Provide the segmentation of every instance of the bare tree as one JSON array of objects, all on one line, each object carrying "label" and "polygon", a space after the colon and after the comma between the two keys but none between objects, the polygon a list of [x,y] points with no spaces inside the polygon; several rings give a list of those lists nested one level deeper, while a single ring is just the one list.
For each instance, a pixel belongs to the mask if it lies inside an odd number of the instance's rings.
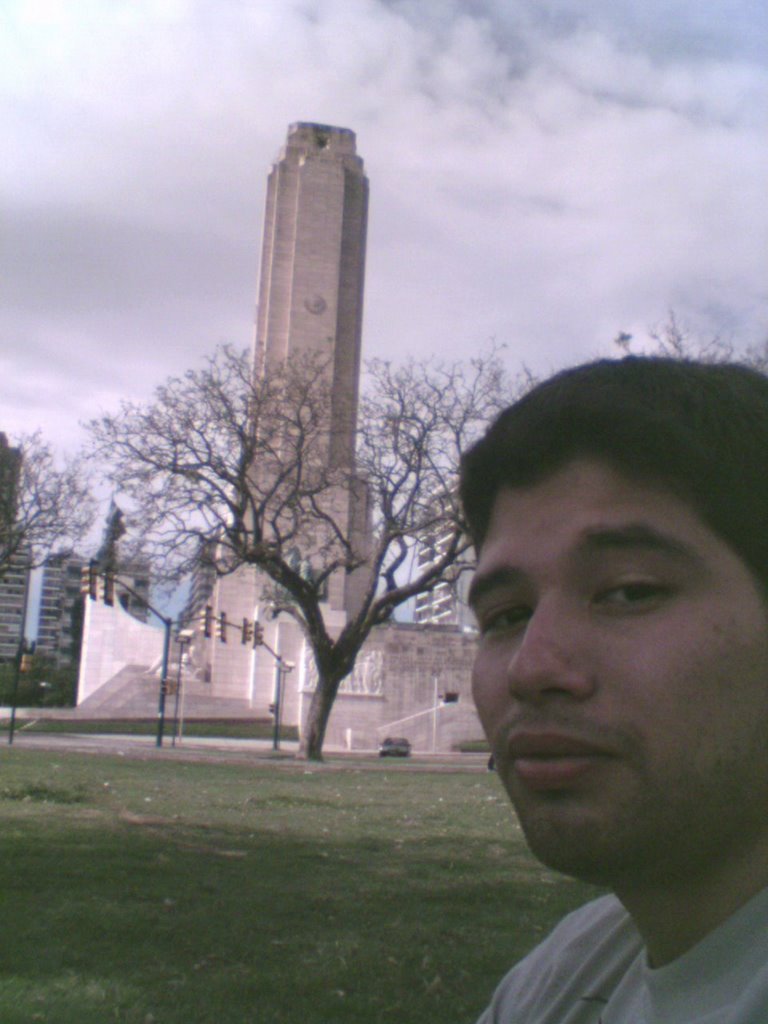
[{"label": "bare tree", "polygon": [[[717,335],[705,339],[698,336],[688,327],[682,324],[674,311],[670,311],[666,320],[659,326],[649,328],[647,338],[640,339],[639,350],[646,354],[682,360],[691,359],[710,363],[727,362],[738,362],[768,376],[768,340],[748,346],[738,351],[732,342]],[[637,338],[622,330],[614,340],[614,344],[626,355],[634,354]]]},{"label": "bare tree", "polygon": [[[166,382],[147,405],[125,403],[119,412],[90,423],[96,450],[109,460],[111,481],[131,500],[145,550],[168,580],[178,580],[192,571],[201,550],[207,551],[219,575],[249,564],[268,577],[266,589],[276,613],[287,613],[299,623],[313,652],[318,680],[309,711],[301,752],[309,758],[320,758],[328,719],[341,682],[350,673],[371,628],[388,620],[396,606],[450,578],[468,545],[454,492],[459,454],[512,397],[512,390],[495,349],[467,363],[411,362],[399,368],[380,360],[369,365],[361,401],[355,462],[332,454],[345,449],[332,438],[334,395],[326,365],[318,358],[296,359],[254,379],[248,355],[222,345],[203,367]],[[326,625],[327,587],[340,574],[355,598],[347,602],[347,623],[336,633]],[[448,536],[434,562],[412,571],[414,548],[437,533]]]},{"label": "bare tree", "polygon": [[40,565],[52,553],[69,551],[88,531],[95,516],[95,502],[90,493],[89,483],[80,459],[58,461],[49,446],[38,432],[20,437],[11,446],[1,434],[2,478],[0,484],[0,577],[6,572],[11,564],[21,560],[30,568]]}]

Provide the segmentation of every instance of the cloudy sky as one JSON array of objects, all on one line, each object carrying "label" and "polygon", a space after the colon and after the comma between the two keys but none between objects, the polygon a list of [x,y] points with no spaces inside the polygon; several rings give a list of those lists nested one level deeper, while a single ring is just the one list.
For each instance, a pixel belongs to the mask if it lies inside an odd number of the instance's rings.
[{"label": "cloudy sky", "polygon": [[2,295],[0,329],[0,431],[40,428],[65,447],[77,444],[80,421],[129,397],[144,397],[168,375],[195,364],[221,340],[250,344],[266,175],[292,121],[318,121],[354,129],[372,186],[364,347],[366,356],[469,355],[492,339],[507,344],[507,359],[543,371],[611,349],[611,340],[621,329],[640,336],[674,310],[681,322],[703,336],[718,334],[744,346],[768,339],[768,7],[760,0],[178,0],[0,0],[0,100],[2,104]]}]

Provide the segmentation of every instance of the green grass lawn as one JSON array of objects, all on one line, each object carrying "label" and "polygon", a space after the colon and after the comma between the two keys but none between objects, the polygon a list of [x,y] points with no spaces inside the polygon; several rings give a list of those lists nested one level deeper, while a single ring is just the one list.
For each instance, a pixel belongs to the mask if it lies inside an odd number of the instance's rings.
[{"label": "green grass lawn", "polygon": [[332,762],[318,767],[287,761],[251,765],[115,758],[13,749],[0,751],[0,1019],[5,1024],[45,1021],[54,1024],[355,1024],[472,1024],[504,970],[539,939],[565,911],[592,896],[590,889],[546,872],[528,855],[495,776],[478,770],[434,771],[402,764]]}]

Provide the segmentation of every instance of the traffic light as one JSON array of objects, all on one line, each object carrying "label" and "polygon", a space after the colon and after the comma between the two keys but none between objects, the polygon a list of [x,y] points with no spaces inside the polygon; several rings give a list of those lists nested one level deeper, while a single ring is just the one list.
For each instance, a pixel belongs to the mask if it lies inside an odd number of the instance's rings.
[{"label": "traffic light", "polygon": [[217,621],[219,640],[223,643],[227,643],[227,619],[226,612],[222,611]]},{"label": "traffic light", "polygon": [[114,605],[115,588],[115,574],[112,572],[106,572],[104,575],[104,595],[103,597],[105,605],[112,606]]},{"label": "traffic light", "polygon": [[253,625],[245,616],[242,621],[241,634],[241,643],[244,645],[248,643],[253,639],[254,633]]},{"label": "traffic light", "polygon": [[98,574],[96,565],[93,562],[88,565],[81,568],[81,594],[88,597],[92,600],[97,600],[98,596]]},{"label": "traffic light", "polygon": [[201,619],[204,638],[211,638],[213,634],[213,606],[207,605],[201,614]]},{"label": "traffic light", "polygon": [[253,646],[256,647],[264,644],[264,628],[258,621],[254,621],[253,626]]}]

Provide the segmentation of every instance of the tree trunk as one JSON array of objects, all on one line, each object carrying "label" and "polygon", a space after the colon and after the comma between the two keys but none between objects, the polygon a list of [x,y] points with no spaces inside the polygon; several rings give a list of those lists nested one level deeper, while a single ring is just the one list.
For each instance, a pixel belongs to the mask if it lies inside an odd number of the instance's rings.
[{"label": "tree trunk", "polygon": [[301,738],[298,757],[303,759],[319,761],[323,760],[322,751],[327,725],[341,679],[321,675],[318,679],[317,685],[312,697],[304,731]]}]

